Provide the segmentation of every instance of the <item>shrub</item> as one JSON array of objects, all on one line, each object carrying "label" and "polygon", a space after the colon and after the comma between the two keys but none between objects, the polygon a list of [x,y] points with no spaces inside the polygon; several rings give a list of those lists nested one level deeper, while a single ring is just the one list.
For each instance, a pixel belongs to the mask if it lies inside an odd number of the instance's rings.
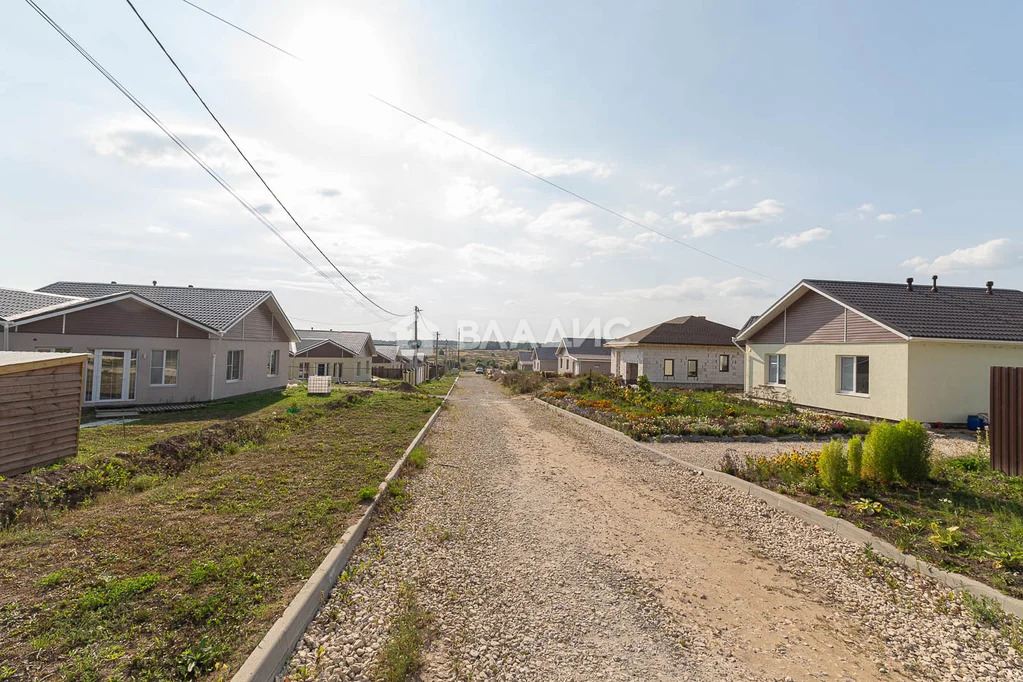
[{"label": "shrub", "polygon": [[646,375],[640,375],[637,380],[637,386],[642,393],[648,394],[653,391],[653,387],[650,381]]},{"label": "shrub", "polygon": [[859,436],[855,436],[849,439],[847,452],[848,462],[848,469],[851,475],[857,480],[860,478],[862,469],[863,447],[863,439]]},{"label": "shrub", "polygon": [[876,422],[871,428],[864,441],[861,473],[863,477],[879,483],[891,483],[897,478],[896,460],[899,456],[898,452],[901,447],[899,434],[895,426],[887,422]]},{"label": "shrub", "polygon": [[896,465],[897,472],[902,480],[909,483],[925,481],[929,476],[931,448],[930,438],[925,428],[920,422],[909,420],[903,420],[896,426],[896,430],[899,435],[900,447]]},{"label": "shrub", "polygon": [[833,439],[823,446],[817,464],[818,474],[824,487],[837,497],[842,497],[848,487],[848,462],[846,457],[844,443],[838,439]]}]

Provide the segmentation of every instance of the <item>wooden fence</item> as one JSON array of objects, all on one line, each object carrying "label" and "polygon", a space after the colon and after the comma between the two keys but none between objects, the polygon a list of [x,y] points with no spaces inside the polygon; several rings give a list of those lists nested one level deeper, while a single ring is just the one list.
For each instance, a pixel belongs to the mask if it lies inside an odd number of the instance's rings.
[{"label": "wooden fence", "polygon": [[990,385],[989,442],[992,468],[1013,476],[1023,476],[1023,367],[1005,367],[991,366],[990,371]]}]

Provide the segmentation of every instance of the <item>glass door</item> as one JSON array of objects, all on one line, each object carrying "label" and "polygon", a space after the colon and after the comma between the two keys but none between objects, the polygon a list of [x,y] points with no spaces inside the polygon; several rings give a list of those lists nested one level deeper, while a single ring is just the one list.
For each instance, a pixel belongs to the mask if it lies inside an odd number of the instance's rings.
[{"label": "glass door", "polygon": [[137,365],[137,351],[113,350],[97,350],[92,363],[94,368],[87,372],[87,377],[93,385],[86,387],[86,400],[90,402],[135,400],[135,385]]}]

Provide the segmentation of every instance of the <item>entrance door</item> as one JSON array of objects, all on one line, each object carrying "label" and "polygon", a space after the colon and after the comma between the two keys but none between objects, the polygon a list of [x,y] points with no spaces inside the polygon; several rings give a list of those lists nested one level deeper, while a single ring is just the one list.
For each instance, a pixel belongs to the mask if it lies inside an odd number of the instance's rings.
[{"label": "entrance door", "polygon": [[317,367],[316,374],[318,376],[329,376],[329,363],[317,363]]},{"label": "entrance door", "polygon": [[638,363],[633,363],[629,362],[631,363],[626,363],[626,379],[627,383],[631,384],[635,384],[638,379]]},{"label": "entrance door", "polygon": [[137,351],[113,350],[96,350],[86,377],[92,382],[85,386],[85,401],[90,402],[110,402],[134,400],[137,363]]}]

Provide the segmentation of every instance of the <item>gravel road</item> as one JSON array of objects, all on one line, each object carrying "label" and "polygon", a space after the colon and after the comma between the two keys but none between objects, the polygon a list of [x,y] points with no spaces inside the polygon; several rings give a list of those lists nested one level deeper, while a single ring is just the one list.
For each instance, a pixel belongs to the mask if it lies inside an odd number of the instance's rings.
[{"label": "gravel road", "polygon": [[974,625],[955,595],[936,583],[867,555],[861,547],[768,508],[762,503],[522,398],[510,398],[486,378],[462,377],[426,442],[431,455],[426,467],[410,478],[403,507],[374,525],[353,558],[351,577],[342,581],[307,632],[286,671],[291,679],[370,680],[382,674],[380,649],[392,634],[401,585],[409,586],[428,617],[421,680],[875,680],[1023,680],[1023,662],[997,631]]}]

